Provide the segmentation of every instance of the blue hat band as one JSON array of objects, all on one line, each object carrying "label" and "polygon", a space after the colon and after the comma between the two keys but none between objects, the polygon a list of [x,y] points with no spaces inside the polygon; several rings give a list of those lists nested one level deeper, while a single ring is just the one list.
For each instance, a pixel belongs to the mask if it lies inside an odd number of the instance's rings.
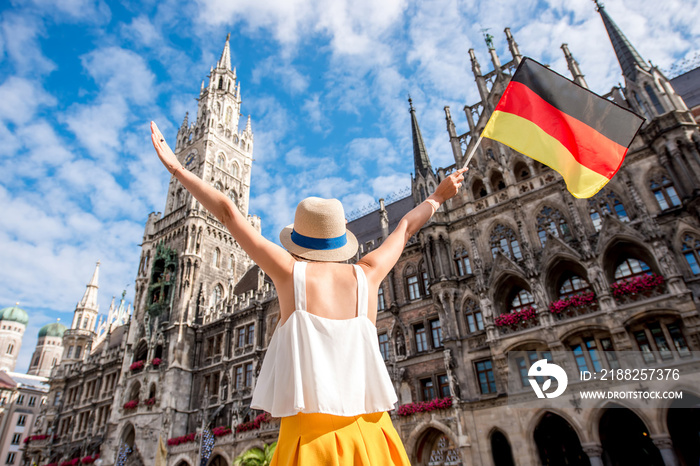
[{"label": "blue hat band", "polygon": [[293,229],[291,233],[291,240],[297,245],[306,249],[321,250],[329,250],[341,248],[347,244],[347,237],[345,233],[340,236],[332,238],[315,238],[302,235],[297,232]]}]

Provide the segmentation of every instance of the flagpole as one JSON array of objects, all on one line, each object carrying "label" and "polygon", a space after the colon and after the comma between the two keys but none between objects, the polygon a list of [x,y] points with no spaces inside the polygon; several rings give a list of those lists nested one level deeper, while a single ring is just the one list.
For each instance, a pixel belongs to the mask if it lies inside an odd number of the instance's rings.
[{"label": "flagpole", "polygon": [[482,135],[480,135],[477,140],[476,144],[474,146],[471,150],[462,168],[466,168],[468,165],[474,154],[476,150],[480,144],[482,139]]}]

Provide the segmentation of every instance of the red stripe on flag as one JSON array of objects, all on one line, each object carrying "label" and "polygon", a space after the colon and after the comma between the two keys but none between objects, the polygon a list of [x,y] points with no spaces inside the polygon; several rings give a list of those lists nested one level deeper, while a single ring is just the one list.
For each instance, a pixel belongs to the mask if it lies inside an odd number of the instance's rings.
[{"label": "red stripe on flag", "polygon": [[610,179],[618,170],[628,149],[611,140],[584,123],[555,108],[526,86],[518,82],[510,82],[495,110],[514,114],[533,122],[545,132],[559,141],[569,150],[577,162],[593,171]]}]

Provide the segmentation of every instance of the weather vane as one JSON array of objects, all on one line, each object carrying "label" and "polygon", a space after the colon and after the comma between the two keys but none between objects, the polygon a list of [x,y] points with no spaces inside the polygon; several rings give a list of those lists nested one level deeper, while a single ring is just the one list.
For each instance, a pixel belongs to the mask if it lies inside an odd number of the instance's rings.
[{"label": "weather vane", "polygon": [[486,44],[489,49],[494,49],[493,41],[494,37],[486,31],[490,30],[490,28],[489,28],[482,28],[481,31],[484,37]]}]

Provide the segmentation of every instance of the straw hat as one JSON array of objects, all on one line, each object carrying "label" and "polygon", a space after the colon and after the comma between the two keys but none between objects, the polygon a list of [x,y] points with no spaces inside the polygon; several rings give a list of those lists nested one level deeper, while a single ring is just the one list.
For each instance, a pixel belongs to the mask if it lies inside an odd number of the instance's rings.
[{"label": "straw hat", "polygon": [[338,262],[347,260],[356,254],[358,247],[358,242],[353,233],[347,230],[344,212],[341,202],[336,199],[323,199],[315,197],[310,197],[301,201],[296,208],[294,223],[284,228],[280,234],[280,240],[283,246],[290,252],[305,259],[320,261]]}]

